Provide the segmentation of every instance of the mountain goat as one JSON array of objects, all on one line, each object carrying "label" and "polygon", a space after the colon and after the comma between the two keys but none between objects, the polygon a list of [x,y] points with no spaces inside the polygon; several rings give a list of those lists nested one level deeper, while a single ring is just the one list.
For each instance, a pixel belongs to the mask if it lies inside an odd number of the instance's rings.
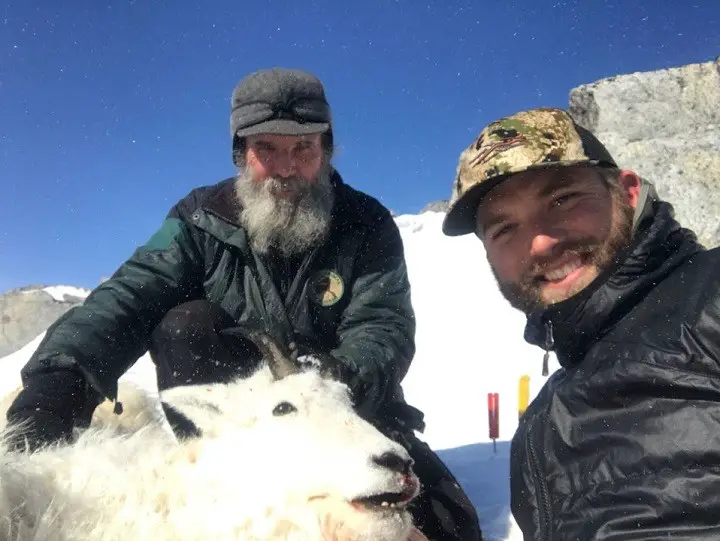
[{"label": "mountain goat", "polygon": [[[408,504],[418,495],[419,483],[406,450],[355,414],[346,385],[323,376],[316,368],[301,369],[264,335],[252,335],[266,362],[253,376],[227,384],[183,386],[162,392],[162,400],[197,425],[202,436],[179,440],[153,421],[127,434],[96,422],[79,434],[74,444],[55,444],[33,452],[12,452],[0,444],[0,539],[12,541],[137,541],[308,540],[399,541],[408,539],[412,528]],[[6,435],[22,428],[7,427]]]}]

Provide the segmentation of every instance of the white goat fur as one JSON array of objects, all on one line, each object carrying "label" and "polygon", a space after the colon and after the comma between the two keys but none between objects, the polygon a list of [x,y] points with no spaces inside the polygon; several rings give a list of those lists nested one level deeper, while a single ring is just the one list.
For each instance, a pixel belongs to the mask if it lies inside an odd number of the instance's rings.
[{"label": "white goat fur", "polygon": [[[165,426],[166,431],[171,432],[171,429],[164,416],[157,392],[150,392],[133,383],[121,379],[118,384],[119,398],[123,406],[123,414],[116,414],[113,410],[115,405],[107,400],[99,405],[95,410],[92,419],[92,426],[101,427],[114,430],[120,433],[132,433],[149,425]],[[21,387],[17,387],[0,400],[0,431],[6,427],[6,412],[21,391]]]},{"label": "white goat fur", "polygon": [[[379,509],[363,508],[349,503],[356,498],[386,492],[417,492],[417,479],[374,464],[372,458],[389,452],[409,461],[408,453],[354,413],[346,385],[320,377],[313,369],[275,381],[266,366],[250,378],[232,383],[181,387],[164,392],[163,399],[191,419],[204,432],[202,437],[178,442],[155,417],[133,416],[132,403],[143,404],[143,399],[125,399],[125,419],[143,419],[144,425],[122,433],[116,422],[97,413],[90,428],[82,432],[73,445],[53,445],[32,453],[11,453],[0,442],[0,541],[137,541],[310,540],[397,541],[408,539],[412,519],[404,507]],[[291,403],[298,411],[274,416],[273,411],[281,402]]]}]

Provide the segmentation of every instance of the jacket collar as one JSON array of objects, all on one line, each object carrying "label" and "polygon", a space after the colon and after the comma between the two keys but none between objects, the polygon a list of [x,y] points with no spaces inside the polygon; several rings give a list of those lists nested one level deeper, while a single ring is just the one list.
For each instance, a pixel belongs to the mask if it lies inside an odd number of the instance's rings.
[{"label": "jacket collar", "polygon": [[235,177],[231,177],[220,182],[220,187],[203,205],[203,210],[207,211],[230,223],[239,227],[238,217],[240,213],[241,207],[235,193]]},{"label": "jacket collar", "polygon": [[525,329],[525,340],[546,350],[555,350],[560,366],[567,367],[579,362],[592,344],[608,332],[662,280],[693,254],[704,249],[697,241],[693,232],[680,226],[673,216],[673,207],[667,202],[654,199],[648,201],[636,229],[633,242],[619,259],[619,263],[599,276],[590,286],[577,295],[568,300],[530,314]]}]

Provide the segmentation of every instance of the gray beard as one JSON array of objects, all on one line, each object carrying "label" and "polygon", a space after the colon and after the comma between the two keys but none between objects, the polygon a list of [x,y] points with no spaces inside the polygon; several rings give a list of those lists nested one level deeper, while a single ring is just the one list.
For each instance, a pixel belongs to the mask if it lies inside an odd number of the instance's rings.
[{"label": "gray beard", "polygon": [[[307,251],[323,242],[329,230],[334,200],[334,191],[331,182],[331,169],[328,163],[322,168],[315,183],[310,183],[300,176],[287,179],[273,177],[258,183],[253,183],[246,169],[239,172],[235,184],[236,195],[242,208],[239,218],[247,233],[253,249],[260,254],[267,254],[272,247],[285,257]],[[286,183],[296,187],[300,191],[291,199],[284,199],[274,196],[271,190]]]}]

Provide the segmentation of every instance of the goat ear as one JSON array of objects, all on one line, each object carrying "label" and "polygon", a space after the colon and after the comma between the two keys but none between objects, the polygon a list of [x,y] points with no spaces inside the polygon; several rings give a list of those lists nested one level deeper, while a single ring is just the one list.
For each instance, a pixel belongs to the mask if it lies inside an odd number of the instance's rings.
[{"label": "goat ear", "polygon": [[160,394],[161,403],[167,420],[175,433],[184,437],[201,435],[204,429],[214,426],[217,419],[223,416],[221,408],[213,399],[212,386],[202,385],[193,385],[191,386],[180,386],[164,390]]},{"label": "goat ear", "polygon": [[253,341],[260,351],[263,357],[266,361],[274,378],[279,380],[289,375],[300,372],[300,367],[292,360],[290,355],[284,351],[279,344],[274,341],[265,333],[258,331],[249,332],[249,338]]}]

